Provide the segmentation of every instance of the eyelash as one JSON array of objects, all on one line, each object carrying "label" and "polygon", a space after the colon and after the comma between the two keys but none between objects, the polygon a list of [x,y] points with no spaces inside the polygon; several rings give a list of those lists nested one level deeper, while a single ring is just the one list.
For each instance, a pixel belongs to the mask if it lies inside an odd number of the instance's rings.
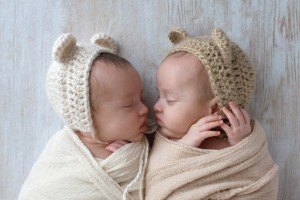
[{"label": "eyelash", "polygon": [[128,108],[133,106],[133,104],[129,105],[123,107],[125,108]]},{"label": "eyelash", "polygon": [[174,104],[176,101],[170,100],[166,100],[167,104],[170,105]]},{"label": "eyelash", "polygon": [[[166,100],[167,104],[170,105],[171,105],[177,101],[171,100]],[[158,93],[157,95],[157,99],[160,99],[160,95]]]},{"label": "eyelash", "polygon": [[[138,104],[136,101],[133,101],[133,103],[129,105],[124,106],[124,108],[129,108],[133,107]],[[140,100],[144,105],[144,99],[142,95],[140,98]]]}]

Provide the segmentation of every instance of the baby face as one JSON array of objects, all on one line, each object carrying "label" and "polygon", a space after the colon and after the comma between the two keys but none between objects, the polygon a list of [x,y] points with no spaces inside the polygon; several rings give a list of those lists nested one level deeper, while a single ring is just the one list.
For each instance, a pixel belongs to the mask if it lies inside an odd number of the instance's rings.
[{"label": "baby face", "polygon": [[104,64],[99,61],[94,64],[102,65],[100,67],[96,67],[93,71],[93,77],[98,80],[93,81],[98,83],[95,91],[97,101],[93,115],[93,120],[97,137],[101,141],[105,141],[109,142],[119,140],[134,141],[138,141],[142,139],[147,126],[146,122],[148,109],[142,101],[142,90],[141,79],[135,69],[130,66],[123,68],[117,67],[111,63],[106,63]]},{"label": "baby face", "polygon": [[159,96],[154,108],[156,115],[157,121],[160,127],[160,132],[164,135],[170,138],[177,139],[182,138],[187,132],[191,126],[193,124],[206,115],[211,114],[211,102],[208,97],[211,96],[206,88],[209,84],[208,78],[206,72],[201,63],[193,54],[186,54],[183,56],[178,56],[175,54],[166,58],[158,68],[156,83]]}]

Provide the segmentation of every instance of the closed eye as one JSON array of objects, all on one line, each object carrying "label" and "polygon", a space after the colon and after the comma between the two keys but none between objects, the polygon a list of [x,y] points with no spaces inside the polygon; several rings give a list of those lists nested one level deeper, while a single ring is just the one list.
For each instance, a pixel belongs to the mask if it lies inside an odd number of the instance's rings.
[{"label": "closed eye", "polygon": [[122,106],[122,108],[130,108],[134,106],[134,104],[132,103],[128,104],[124,104],[126,105]]},{"label": "closed eye", "polygon": [[175,103],[177,101],[173,100],[166,100],[167,104],[171,105]]},{"label": "closed eye", "polygon": [[124,106],[124,108],[132,107],[134,105],[132,104]]}]

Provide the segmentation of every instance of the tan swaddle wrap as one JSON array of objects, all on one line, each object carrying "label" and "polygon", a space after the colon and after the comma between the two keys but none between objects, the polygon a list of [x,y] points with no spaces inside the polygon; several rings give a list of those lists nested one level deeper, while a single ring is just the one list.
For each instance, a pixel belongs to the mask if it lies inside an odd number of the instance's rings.
[{"label": "tan swaddle wrap", "polygon": [[268,151],[263,128],[255,121],[254,129],[250,136],[234,146],[219,150],[208,150],[191,147],[174,142],[167,139],[158,133],[155,140],[153,148],[150,155],[146,176],[146,199],[156,200],[167,199],[190,199],[241,199],[245,200],[249,199],[276,199],[278,190],[278,167],[273,161]]},{"label": "tan swaddle wrap", "polygon": [[76,134],[69,128],[65,126],[62,130],[57,133],[49,142],[32,169],[28,177],[23,186],[19,196],[19,200],[52,200],[61,199],[92,200],[107,199],[111,200],[130,199],[143,199],[144,179],[145,168],[147,163],[148,147],[148,143],[146,138],[139,142],[130,143],[119,149],[104,160],[98,160],[94,158],[87,148],[83,144]]}]

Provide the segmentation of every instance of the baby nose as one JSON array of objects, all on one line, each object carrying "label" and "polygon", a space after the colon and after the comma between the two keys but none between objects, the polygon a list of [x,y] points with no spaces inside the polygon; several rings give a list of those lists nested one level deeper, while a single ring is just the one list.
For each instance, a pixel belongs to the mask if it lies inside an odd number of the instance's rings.
[{"label": "baby nose", "polygon": [[143,115],[147,114],[149,109],[148,108],[144,103],[141,103],[141,107],[139,111],[139,115]]},{"label": "baby nose", "polygon": [[154,111],[157,112],[161,112],[161,107],[158,101],[157,101],[154,106]]}]

